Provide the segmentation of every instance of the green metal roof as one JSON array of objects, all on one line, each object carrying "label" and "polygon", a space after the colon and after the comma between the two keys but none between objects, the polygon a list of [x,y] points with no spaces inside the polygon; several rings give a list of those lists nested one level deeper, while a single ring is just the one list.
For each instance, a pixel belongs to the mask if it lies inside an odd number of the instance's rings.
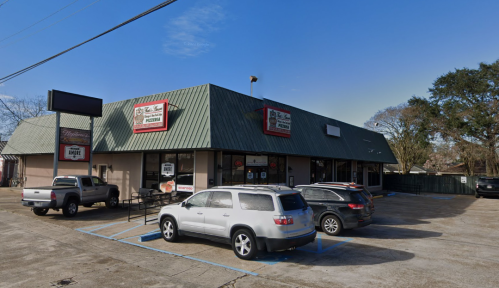
[{"label": "green metal roof", "polygon": [[[339,121],[311,113],[291,106],[265,99],[258,99],[210,84],[111,103],[103,105],[103,117],[94,119],[94,153],[115,152],[130,152],[163,150],[208,149],[263,153],[270,153],[391,163],[397,162],[383,135]],[[55,124],[55,114],[24,120],[10,138],[2,154],[46,154],[54,152]],[[165,99],[178,107],[168,106],[168,131],[133,134],[132,125],[133,105],[141,103],[155,101]],[[267,135],[263,133],[263,112],[254,110],[262,109],[265,104],[290,111],[292,119],[291,138]],[[61,127],[89,129],[89,117],[67,114],[62,113],[61,118]],[[326,136],[326,124],[341,127],[341,137]]]}]

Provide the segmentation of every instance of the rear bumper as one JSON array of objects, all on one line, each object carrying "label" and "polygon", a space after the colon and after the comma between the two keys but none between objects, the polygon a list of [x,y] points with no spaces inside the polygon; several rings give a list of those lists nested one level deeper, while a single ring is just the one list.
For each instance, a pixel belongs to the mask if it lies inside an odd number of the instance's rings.
[{"label": "rear bumper", "polygon": [[477,188],[476,193],[482,196],[499,196],[499,191],[490,191],[478,189]]},{"label": "rear bumper", "polygon": [[55,208],[57,204],[57,202],[56,200],[46,201],[31,201],[23,200],[21,201],[23,206],[38,208]]},{"label": "rear bumper", "polygon": [[299,247],[307,244],[314,241],[316,237],[316,232],[315,230],[310,233],[291,238],[278,239],[274,238],[270,238],[258,239],[264,241],[268,252],[284,250],[295,247]]},{"label": "rear bumper", "polygon": [[364,218],[363,221],[356,220],[358,221],[354,222],[345,223],[344,228],[347,229],[351,229],[363,227],[370,225],[372,223],[372,219],[371,217],[367,218]]}]

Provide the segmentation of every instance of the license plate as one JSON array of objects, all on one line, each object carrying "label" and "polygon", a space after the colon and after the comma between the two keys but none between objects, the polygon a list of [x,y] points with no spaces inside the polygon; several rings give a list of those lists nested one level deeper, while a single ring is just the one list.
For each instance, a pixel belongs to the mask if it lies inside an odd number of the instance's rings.
[{"label": "license plate", "polygon": [[43,203],[37,202],[35,202],[34,205],[35,207],[39,207],[42,206]]},{"label": "license plate", "polygon": [[492,185],[487,185],[488,190],[489,189],[492,189]]}]

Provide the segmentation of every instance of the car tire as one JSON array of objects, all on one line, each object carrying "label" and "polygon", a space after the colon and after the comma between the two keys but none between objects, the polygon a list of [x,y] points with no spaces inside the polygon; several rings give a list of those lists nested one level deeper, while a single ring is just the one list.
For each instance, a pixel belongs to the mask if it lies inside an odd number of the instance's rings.
[{"label": "car tire", "polygon": [[480,194],[479,194],[475,192],[475,196],[476,198],[480,198]]},{"label": "car tire", "polygon": [[88,207],[86,208],[92,207],[94,203],[88,203],[81,205],[84,207]]},{"label": "car tire", "polygon": [[111,193],[107,200],[105,202],[107,208],[112,208],[110,209],[116,208],[119,204],[119,198],[116,193]]},{"label": "car tire", "polygon": [[321,227],[323,231],[324,232],[328,235],[333,236],[337,236],[341,233],[343,229],[341,221],[336,216],[332,215],[327,215],[322,219],[321,223]]},{"label": "car tire", "polygon": [[49,209],[47,208],[33,208],[33,211],[35,215],[39,216],[43,216],[47,214]]},{"label": "car tire", "polygon": [[66,217],[73,217],[77,214],[78,208],[78,201],[74,199],[69,199],[66,204],[63,208],[63,215]]},{"label": "car tire", "polygon": [[161,234],[164,240],[168,242],[176,242],[178,239],[178,233],[177,226],[174,220],[170,217],[166,217],[162,219],[161,224]]},{"label": "car tire", "polygon": [[251,260],[256,256],[257,252],[257,248],[255,239],[253,235],[249,230],[245,229],[240,229],[233,234],[232,239],[232,247],[234,252],[238,258],[245,260]]}]

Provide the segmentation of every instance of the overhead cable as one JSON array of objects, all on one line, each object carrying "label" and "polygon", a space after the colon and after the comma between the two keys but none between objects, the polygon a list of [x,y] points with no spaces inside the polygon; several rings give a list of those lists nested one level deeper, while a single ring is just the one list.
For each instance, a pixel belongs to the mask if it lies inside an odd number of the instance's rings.
[{"label": "overhead cable", "polygon": [[70,6],[80,0],[76,0],[67,5],[54,12],[46,17],[38,21],[23,29],[15,33],[0,40],[0,42],[2,42],[14,36],[23,32],[28,29],[45,20],[49,18],[59,12]]},{"label": "overhead cable", "polygon": [[0,4],[0,8],[2,6],[10,0],[5,0],[4,2]]},{"label": "overhead cable", "polygon": [[22,74],[43,64],[64,54],[84,44],[92,41],[119,28],[134,21],[169,5],[178,0],[168,0],[130,19],[102,33],[96,36],[81,43],[63,51],[57,54],[39,62],[2,78],[0,78],[0,84],[4,83]]}]

